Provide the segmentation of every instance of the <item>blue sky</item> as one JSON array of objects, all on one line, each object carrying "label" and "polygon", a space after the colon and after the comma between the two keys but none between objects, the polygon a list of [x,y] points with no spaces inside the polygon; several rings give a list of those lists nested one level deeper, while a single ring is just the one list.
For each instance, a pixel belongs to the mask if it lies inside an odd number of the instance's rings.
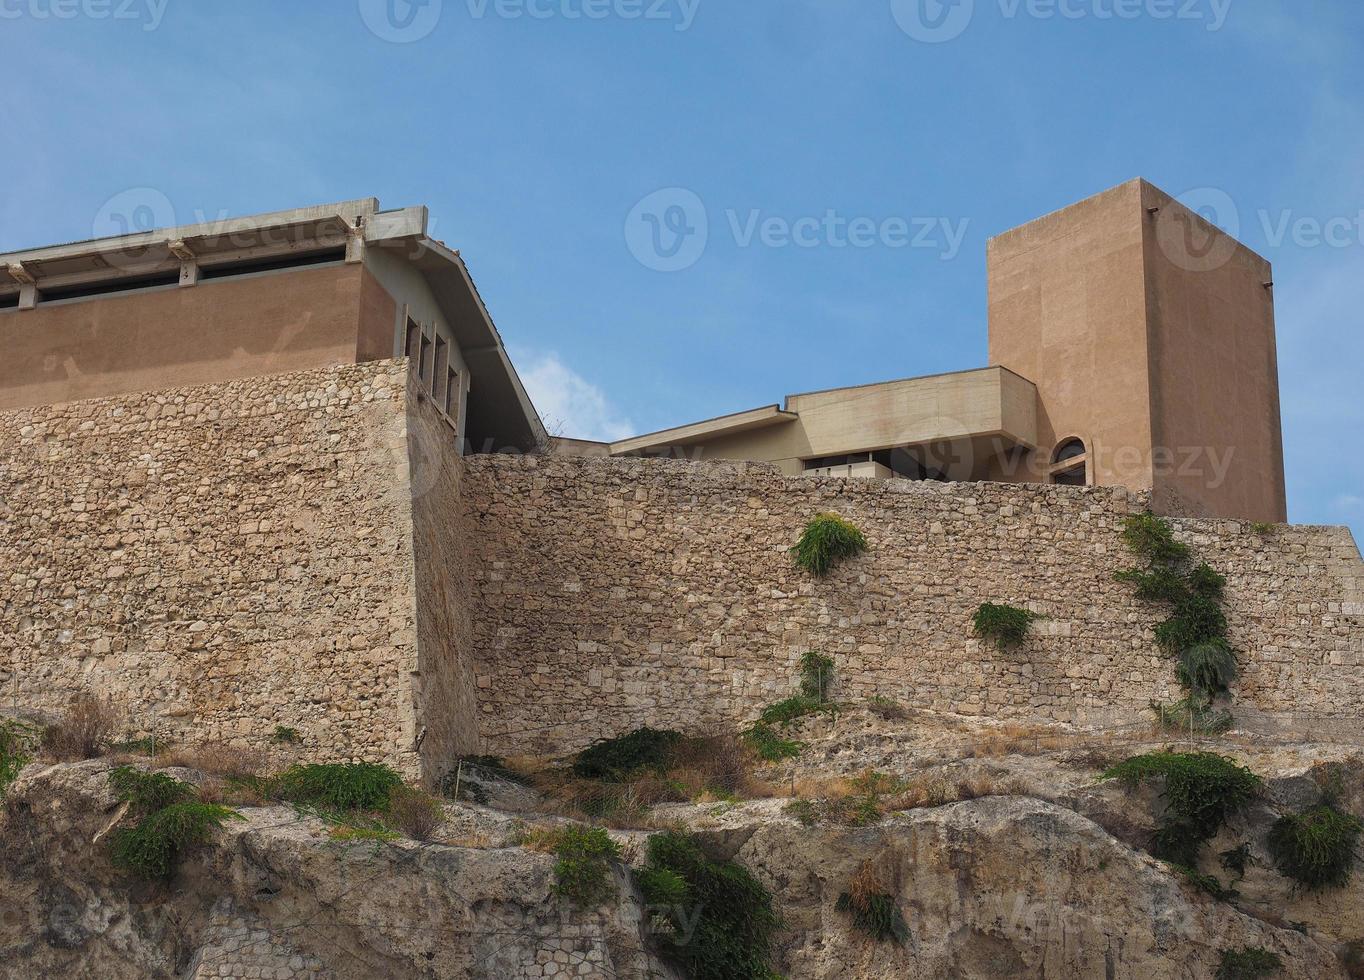
[{"label": "blue sky", "polygon": [[[985,242],[990,235],[1140,174],[1174,194],[1212,187],[1233,201],[1241,239],[1274,262],[1291,518],[1300,522],[1351,524],[1364,541],[1361,368],[1364,363],[1364,4],[1329,0],[959,0],[948,8],[933,0],[431,0],[417,9],[400,0],[211,3],[186,0],[0,0],[0,249],[90,237],[128,200],[149,200],[179,222],[374,195],[388,207],[428,203],[437,236],[460,248],[543,411],[574,435],[619,436],[774,402],[785,393],[981,366],[986,360]],[[703,213],[709,224],[704,250],[664,260],[626,221],[639,202],[665,189],[660,236]],[[841,246],[853,218],[868,240]],[[804,242],[782,244],[790,226]]]}]

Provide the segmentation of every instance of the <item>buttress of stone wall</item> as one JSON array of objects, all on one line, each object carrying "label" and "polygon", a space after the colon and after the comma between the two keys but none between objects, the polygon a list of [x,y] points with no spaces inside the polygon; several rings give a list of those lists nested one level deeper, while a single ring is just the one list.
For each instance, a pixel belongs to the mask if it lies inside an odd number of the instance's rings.
[{"label": "buttress of stone wall", "polygon": [[407,394],[408,453],[416,582],[415,591],[419,662],[414,694],[419,727],[418,739],[425,777],[433,782],[453,766],[460,754],[478,754],[479,746],[472,661],[473,629],[468,599],[472,585],[472,531],[468,525],[461,498],[464,469],[456,430],[440,413],[411,374]]},{"label": "buttress of stone wall", "polygon": [[[1171,661],[1155,645],[1151,628],[1165,615],[1112,577],[1134,561],[1119,537],[1126,516],[1146,508],[1146,497],[1115,488],[789,478],[763,465],[569,457],[489,457],[467,459],[464,491],[478,528],[474,612],[481,725],[488,752],[565,751],[645,724],[696,731],[732,727],[796,690],[800,655],[818,649],[836,658],[836,697],[852,701],[880,694],[914,707],[976,715],[1115,725],[1146,718],[1149,702],[1180,697]],[[1244,670],[1237,687],[1237,709],[1269,722],[1357,727],[1364,714],[1364,608],[1360,604],[1361,561],[1347,530],[1288,526],[1263,535],[1240,522],[1182,520],[1177,532],[1229,580],[1227,611]],[[837,511],[865,530],[871,550],[818,581],[794,567],[789,551],[809,518],[822,511]],[[972,636],[971,617],[984,601],[1024,606],[1042,615],[1024,646],[1004,653]]]},{"label": "buttress of stone wall", "polygon": [[412,529],[404,400],[406,364],[391,361],[29,409],[0,415],[0,707],[55,715],[81,689],[105,695],[124,711],[126,732],[180,742],[220,741],[265,747],[278,724],[299,730],[306,759],[380,759],[417,773],[412,677],[417,668]]}]

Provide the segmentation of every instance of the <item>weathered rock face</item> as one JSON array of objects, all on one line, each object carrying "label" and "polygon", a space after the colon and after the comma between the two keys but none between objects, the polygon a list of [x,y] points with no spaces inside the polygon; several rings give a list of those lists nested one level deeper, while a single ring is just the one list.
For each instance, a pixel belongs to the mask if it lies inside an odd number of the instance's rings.
[{"label": "weathered rock face", "polygon": [[514,848],[475,848],[412,844],[344,845],[329,840],[323,824],[284,808],[245,809],[246,822],[230,824],[218,845],[189,861],[172,887],[132,885],[109,866],[102,843],[91,843],[117,813],[104,762],[29,768],[9,791],[0,874],[0,978],[99,977],[103,980],[186,977],[271,977],[280,980],[370,980],[374,978],[673,977],[672,973],[644,948],[641,908],[622,872],[618,902],[594,912],[580,912],[553,897],[553,857]]},{"label": "weathered rock face", "polygon": [[[460,846],[403,844],[343,845],[330,840],[322,823],[284,808],[248,809],[215,845],[189,860],[171,887],[131,885],[106,862],[103,840],[119,814],[102,761],[28,769],[11,788],[0,838],[0,977],[96,976],[113,980],[154,977],[429,978],[613,977],[670,980],[676,975],[650,951],[646,915],[623,869],[618,869],[619,899],[594,913],[576,910],[553,897],[553,858],[507,845],[514,818],[477,807],[451,806],[449,827]],[[1280,928],[1185,886],[1160,864],[1071,809],[1032,797],[996,796],[897,814],[872,827],[803,826],[785,812],[785,800],[663,808],[659,820],[692,827],[715,854],[742,862],[772,891],[786,924],[779,940],[779,970],[793,978],[1189,978],[1213,977],[1223,950],[1258,946],[1282,957],[1288,978],[1341,978],[1332,931]],[[855,931],[836,903],[864,862],[869,862],[907,920],[905,944],[877,943]],[[639,861],[645,834],[620,834],[627,861]]]}]

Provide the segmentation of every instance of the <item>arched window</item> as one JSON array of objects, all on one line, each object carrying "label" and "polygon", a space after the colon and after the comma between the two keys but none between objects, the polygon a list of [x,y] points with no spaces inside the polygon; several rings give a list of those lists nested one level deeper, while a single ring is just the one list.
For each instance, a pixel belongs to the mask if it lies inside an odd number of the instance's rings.
[{"label": "arched window", "polygon": [[1087,461],[1087,447],[1080,438],[1071,438],[1059,443],[1053,453],[1050,474],[1052,483],[1057,485],[1078,486],[1088,486]]}]

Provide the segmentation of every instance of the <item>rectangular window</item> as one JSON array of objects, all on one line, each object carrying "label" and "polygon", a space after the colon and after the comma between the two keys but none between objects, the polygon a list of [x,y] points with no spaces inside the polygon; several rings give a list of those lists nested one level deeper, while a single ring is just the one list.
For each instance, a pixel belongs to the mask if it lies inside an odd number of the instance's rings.
[{"label": "rectangular window", "polygon": [[435,349],[432,379],[432,395],[437,404],[444,404],[446,393],[442,386],[447,384],[447,377],[449,365],[449,349],[447,341],[437,333],[435,340]]},{"label": "rectangular window", "polygon": [[418,349],[418,344],[421,334],[421,327],[415,320],[409,317],[407,321],[405,342],[403,352],[404,356],[412,358]]},{"label": "rectangular window", "polygon": [[421,332],[418,373],[421,380],[429,382],[431,377],[431,352],[432,344],[431,339],[424,330]]},{"label": "rectangular window", "polygon": [[454,418],[459,408],[459,400],[461,375],[452,368],[448,368],[444,407],[447,416]]}]

